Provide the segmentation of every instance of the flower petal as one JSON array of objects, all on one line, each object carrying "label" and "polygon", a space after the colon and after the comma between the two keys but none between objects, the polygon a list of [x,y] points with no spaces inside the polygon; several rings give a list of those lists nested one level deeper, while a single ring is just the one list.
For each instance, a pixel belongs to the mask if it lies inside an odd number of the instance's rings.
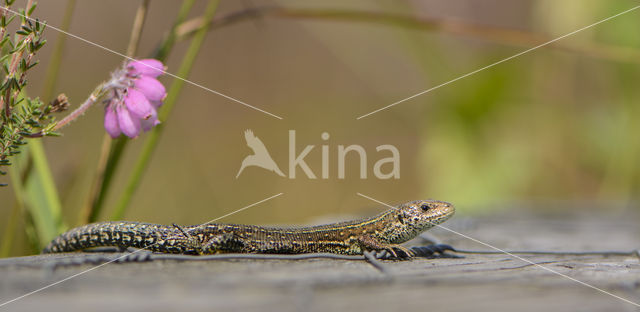
[{"label": "flower petal", "polygon": [[121,133],[120,126],[119,128],[118,122],[117,115],[114,109],[111,104],[110,102],[109,105],[106,106],[105,111],[104,125],[105,129],[109,135],[113,138],[117,138]]},{"label": "flower petal", "polygon": [[164,86],[157,79],[147,76],[142,76],[134,80],[134,87],[143,94],[150,101],[162,101],[166,96],[166,90]]},{"label": "flower petal", "polygon": [[131,115],[127,109],[127,108],[122,105],[118,105],[116,108],[116,111],[118,119],[118,123],[121,130],[124,134],[130,138],[135,138],[140,134],[141,130],[140,120]]},{"label": "flower petal", "polygon": [[150,118],[153,114],[154,108],[147,99],[141,92],[131,88],[129,88],[125,97],[124,102],[127,108],[132,115],[140,119],[146,119]]},{"label": "flower petal", "polygon": [[144,130],[144,131],[148,131],[155,126],[159,124],[160,124],[160,122],[157,117],[157,114],[154,109],[154,114],[149,118],[145,120],[140,120],[141,125]]},{"label": "flower petal", "polygon": [[153,59],[145,59],[141,60],[131,61],[127,66],[127,67],[133,74],[150,76],[154,78],[162,74],[164,70],[164,65],[160,61]]}]

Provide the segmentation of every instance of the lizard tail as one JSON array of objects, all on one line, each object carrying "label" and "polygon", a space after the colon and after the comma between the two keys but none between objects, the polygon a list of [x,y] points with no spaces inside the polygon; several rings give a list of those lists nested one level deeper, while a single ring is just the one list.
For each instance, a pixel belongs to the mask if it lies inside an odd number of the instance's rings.
[{"label": "lizard tail", "polygon": [[167,226],[134,222],[121,222],[102,222],[85,225],[70,230],[60,235],[51,241],[44,249],[42,253],[52,253],[77,251],[89,248],[106,246],[119,247],[125,248],[130,247],[143,248],[156,242],[158,235],[153,233],[166,233]]}]

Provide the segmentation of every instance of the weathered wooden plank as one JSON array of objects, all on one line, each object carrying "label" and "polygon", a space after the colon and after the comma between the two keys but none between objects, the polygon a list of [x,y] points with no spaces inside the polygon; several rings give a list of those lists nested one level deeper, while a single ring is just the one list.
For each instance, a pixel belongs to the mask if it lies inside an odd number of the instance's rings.
[{"label": "weathered wooden plank", "polygon": [[[5,306],[13,311],[58,311],[77,310],[108,311],[124,309],[203,311],[214,309],[299,311],[362,310],[485,311],[516,311],[564,310],[597,311],[607,310],[636,311],[637,307],[507,255],[468,255],[461,259],[422,259],[405,262],[384,261],[389,273],[383,274],[366,262],[324,259],[296,261],[270,260],[233,260],[202,262],[163,261],[107,265]],[[592,215],[568,216],[562,218],[520,214],[472,219],[458,218],[444,225],[454,230],[504,249],[573,250],[630,250],[640,247],[640,230],[636,216],[624,215],[609,219]],[[640,259],[632,256],[575,256],[537,255],[522,257],[556,271],[640,304]],[[14,298],[92,267],[88,265],[65,267],[52,271],[45,268],[50,261],[71,257],[86,257],[85,253],[44,255],[0,260],[0,303]],[[488,249],[442,229],[435,229],[441,241],[465,249]]]}]

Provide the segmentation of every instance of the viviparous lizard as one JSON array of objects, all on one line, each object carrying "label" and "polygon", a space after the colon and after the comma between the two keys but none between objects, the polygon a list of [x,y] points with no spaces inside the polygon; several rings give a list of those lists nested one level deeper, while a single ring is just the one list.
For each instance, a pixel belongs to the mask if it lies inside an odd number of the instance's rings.
[{"label": "viviparous lizard", "polygon": [[75,228],[58,236],[44,249],[43,253],[69,252],[104,246],[144,248],[156,252],[180,254],[254,253],[300,254],[324,252],[347,255],[356,255],[368,251],[386,251],[398,258],[410,258],[414,255],[412,251],[399,245],[415,237],[435,225],[442,223],[452,216],[455,210],[452,204],[433,200],[420,200],[404,203],[373,217],[357,220],[316,226],[293,228],[266,227],[251,225],[223,224],[205,224],[184,227],[125,221],[99,222]]}]

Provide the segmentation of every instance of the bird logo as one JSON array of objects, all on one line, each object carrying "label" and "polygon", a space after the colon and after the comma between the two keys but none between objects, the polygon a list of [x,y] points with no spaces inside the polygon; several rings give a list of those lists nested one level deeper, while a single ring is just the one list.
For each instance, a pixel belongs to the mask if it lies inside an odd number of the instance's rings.
[{"label": "bird logo", "polygon": [[248,146],[253,150],[254,154],[249,156],[245,157],[237,174],[235,179],[237,179],[243,170],[247,167],[251,166],[255,166],[263,168],[276,173],[281,176],[285,176],[283,172],[279,168],[275,162],[270,155],[262,141],[258,137],[253,134],[252,130],[246,129],[244,134]]}]

